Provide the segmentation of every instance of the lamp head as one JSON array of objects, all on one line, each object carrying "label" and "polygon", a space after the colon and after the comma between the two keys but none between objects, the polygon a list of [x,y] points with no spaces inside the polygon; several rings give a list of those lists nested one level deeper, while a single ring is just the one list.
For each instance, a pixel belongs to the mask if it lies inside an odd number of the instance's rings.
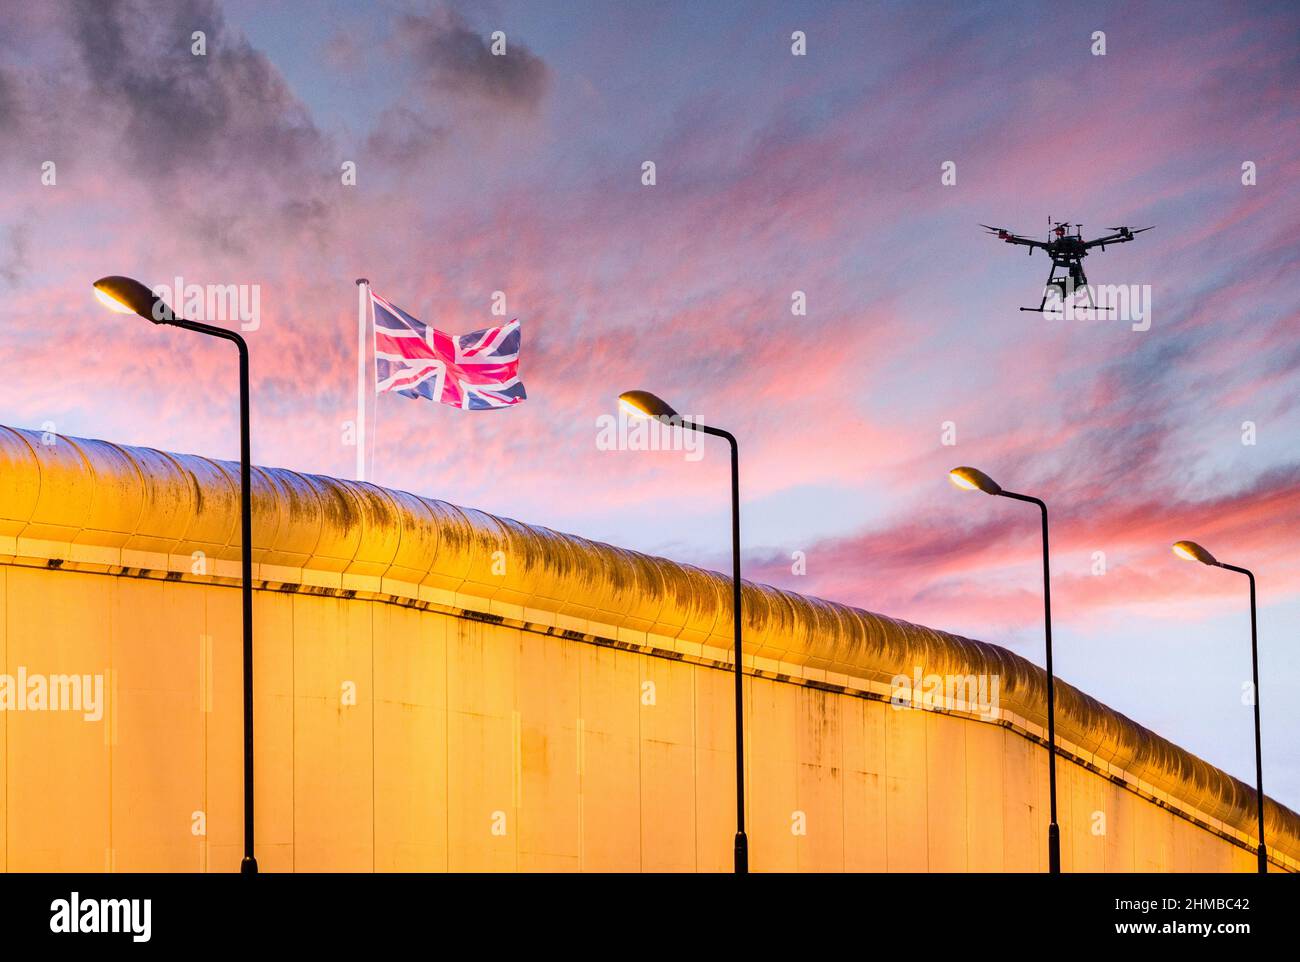
[{"label": "lamp head", "polygon": [[654,418],[677,417],[677,413],[669,404],[650,392],[637,390],[620,393],[619,401],[622,408],[633,416]]},{"label": "lamp head", "polygon": [[1184,540],[1175,543],[1172,547],[1174,554],[1186,560],[1197,561],[1203,564],[1214,566],[1219,566],[1218,562],[1211,553],[1195,542]]},{"label": "lamp head", "polygon": [[955,486],[967,490],[979,490],[991,495],[999,495],[1003,489],[997,483],[986,474],[975,468],[967,466],[962,466],[952,469],[949,473],[950,480]]},{"label": "lamp head", "polygon": [[156,324],[170,322],[176,318],[172,309],[141,282],[131,278],[113,275],[101,278],[93,283],[97,299],[112,310],[119,313],[134,313]]}]

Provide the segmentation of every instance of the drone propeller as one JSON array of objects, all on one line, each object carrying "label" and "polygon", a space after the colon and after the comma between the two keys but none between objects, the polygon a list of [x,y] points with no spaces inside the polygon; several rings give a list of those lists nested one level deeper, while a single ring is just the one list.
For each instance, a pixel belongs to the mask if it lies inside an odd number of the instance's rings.
[{"label": "drone propeller", "polygon": [[1134,230],[1124,226],[1110,228],[1117,236],[1117,241],[1130,241],[1134,239],[1137,234],[1153,228],[1147,227]]}]

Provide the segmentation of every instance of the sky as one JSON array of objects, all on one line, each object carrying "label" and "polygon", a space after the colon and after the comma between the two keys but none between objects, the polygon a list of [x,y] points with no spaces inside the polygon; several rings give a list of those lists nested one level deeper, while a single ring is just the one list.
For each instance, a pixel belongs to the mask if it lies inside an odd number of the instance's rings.
[{"label": "sky", "polygon": [[[1287,3],[1008,4],[934,3],[290,2],[286,0],[7,3],[0,40],[0,372],[0,423],[232,459],[238,456],[236,373],[228,346],[103,311],[89,285],[105,274],[258,290],[260,312],[250,340],[256,463],[353,477],[358,276],[419,319],[456,334],[495,325],[494,292],[522,322],[525,404],[478,413],[385,394],[368,405],[370,481],[722,571],[729,565],[728,452],[602,450],[600,425],[622,390],[644,388],[740,438],[745,577],[1003,645],[1043,664],[1039,522],[1032,505],[956,491],[945,474],[966,463],[1050,504],[1055,669],[1061,678],[1253,785],[1248,597],[1244,577],[1176,560],[1168,546],[1185,537],[1258,574],[1262,712],[1267,793],[1300,811],[1300,390],[1299,8]],[[1040,299],[1048,262],[982,232],[984,223],[1043,238],[1050,218],[1082,223],[1087,238],[1118,225],[1156,229],[1086,260],[1094,284],[1150,285],[1150,325],[1019,312]],[[491,55],[492,32],[505,33],[506,56]]]}]

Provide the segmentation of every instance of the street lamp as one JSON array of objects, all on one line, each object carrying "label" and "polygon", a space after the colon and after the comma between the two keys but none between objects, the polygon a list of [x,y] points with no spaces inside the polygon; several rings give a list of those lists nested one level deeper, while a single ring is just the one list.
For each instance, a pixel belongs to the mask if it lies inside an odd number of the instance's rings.
[{"label": "street lamp", "polygon": [[240,479],[241,525],[243,668],[244,788],[244,853],[240,873],[255,874],[258,870],[254,851],[253,659],[250,476],[249,378],[247,344],[240,334],[231,330],[181,318],[160,298],[138,280],[120,276],[106,276],[94,282],[95,296],[106,306],[119,313],[134,313],[156,324],[164,324],[231,341],[237,346],[239,358],[240,397]]},{"label": "street lamp", "polygon": [[1050,579],[1048,537],[1048,513],[1045,503],[1037,498],[1005,490],[987,475],[975,468],[964,466],[952,469],[948,474],[953,484],[965,490],[978,490],[990,495],[1005,497],[1037,505],[1041,509],[1042,531],[1042,549],[1045,619],[1049,771],[1050,822],[1048,832],[1049,873],[1060,874],[1060,840],[1057,819],[1056,768],[1056,749],[1054,723],[1054,686],[1050,597]]},{"label": "street lamp", "polygon": [[637,390],[622,393],[619,397],[621,407],[632,415],[657,419],[662,423],[700,432],[726,440],[730,445],[731,468],[732,544],[733,573],[732,578],[733,638],[735,695],[737,833],[734,842],[734,870],[736,874],[748,874],[748,844],[745,828],[743,708],[742,629],[739,484],[738,479],[738,446],[736,438],[727,431],[682,418],[672,407],[654,394]]},{"label": "street lamp", "polygon": [[1255,577],[1250,570],[1218,561],[1212,554],[1195,542],[1179,541],[1172,546],[1172,550],[1178,557],[1210,566],[1223,568],[1246,575],[1249,581],[1254,715],[1258,836],[1258,872],[1264,874],[1268,873],[1264,816],[1265,798],[1262,783],[1262,761],[1257,634],[1256,597]]}]

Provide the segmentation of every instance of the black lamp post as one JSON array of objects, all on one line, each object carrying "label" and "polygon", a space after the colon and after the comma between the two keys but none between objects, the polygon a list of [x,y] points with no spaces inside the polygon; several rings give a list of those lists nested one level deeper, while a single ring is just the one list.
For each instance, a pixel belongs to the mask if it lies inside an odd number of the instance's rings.
[{"label": "black lamp post", "polygon": [[1050,580],[1047,506],[1038,498],[1005,490],[987,475],[975,468],[963,466],[952,469],[949,474],[950,480],[957,486],[966,490],[978,490],[991,495],[1000,496],[1037,505],[1041,509],[1043,574],[1045,617],[1048,733],[1049,751],[1049,781],[1050,821],[1048,831],[1049,872],[1057,875],[1061,872],[1059,827],[1057,822],[1056,751],[1054,724],[1054,680],[1052,654],[1052,632],[1050,598]]},{"label": "black lamp post", "polygon": [[742,626],[739,483],[738,478],[738,446],[736,438],[727,431],[681,418],[671,406],[653,394],[639,390],[622,393],[619,399],[624,408],[634,415],[659,419],[662,423],[700,432],[726,440],[730,447],[731,467],[732,543],[733,569],[732,584],[734,675],[735,681],[736,779],[737,829],[734,841],[734,870],[736,874],[748,874],[748,844],[745,828],[743,705]]},{"label": "black lamp post", "polygon": [[249,378],[247,344],[240,334],[234,331],[179,317],[170,307],[139,281],[121,276],[108,276],[94,282],[96,297],[115,312],[136,314],[156,324],[164,324],[231,341],[238,348],[240,392],[240,476],[242,591],[244,772],[244,854],[241,864],[241,873],[254,875],[258,871],[254,850],[253,666],[252,589],[251,552]]},{"label": "black lamp post", "polygon": [[1251,640],[1255,747],[1258,836],[1258,872],[1265,875],[1268,871],[1264,818],[1265,798],[1262,783],[1262,758],[1257,635],[1256,590],[1255,578],[1251,570],[1218,561],[1212,554],[1195,542],[1179,541],[1172,546],[1174,553],[1181,558],[1240,573],[1247,576],[1249,584],[1251,627]]}]

